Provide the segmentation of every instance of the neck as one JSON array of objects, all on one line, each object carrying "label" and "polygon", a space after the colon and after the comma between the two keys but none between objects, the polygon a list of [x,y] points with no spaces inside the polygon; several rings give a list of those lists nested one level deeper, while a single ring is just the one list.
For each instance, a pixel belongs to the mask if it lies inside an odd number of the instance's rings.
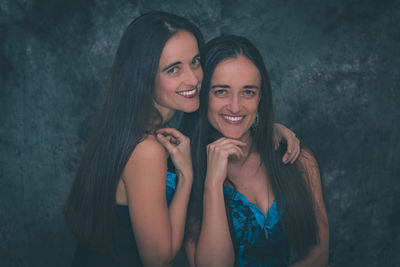
[{"label": "neck", "polygon": [[154,125],[164,125],[172,118],[176,111],[176,110],[160,106],[158,103],[154,102],[154,106],[159,113],[160,113],[162,121],[160,123],[160,118],[156,117],[154,121]]},{"label": "neck", "polygon": [[243,151],[246,158],[247,156],[251,151],[250,150],[252,143],[252,138],[250,132],[251,131],[249,131],[245,133],[239,140],[247,144],[243,149]]}]

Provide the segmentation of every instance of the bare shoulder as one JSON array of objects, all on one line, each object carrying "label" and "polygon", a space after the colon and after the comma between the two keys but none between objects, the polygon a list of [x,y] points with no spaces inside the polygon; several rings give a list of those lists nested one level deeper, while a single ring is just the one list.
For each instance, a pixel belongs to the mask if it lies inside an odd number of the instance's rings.
[{"label": "bare shoulder", "polygon": [[165,160],[168,156],[167,152],[163,146],[159,143],[153,135],[149,135],[142,141],[136,146],[131,156],[132,159],[132,157],[140,159],[161,160]]},{"label": "bare shoulder", "polygon": [[125,167],[123,177],[130,177],[135,175],[133,174],[141,173],[145,171],[150,172],[157,172],[157,171],[161,173],[165,172],[166,168],[168,154],[162,145],[156,140],[154,136],[149,135],[135,147]]}]

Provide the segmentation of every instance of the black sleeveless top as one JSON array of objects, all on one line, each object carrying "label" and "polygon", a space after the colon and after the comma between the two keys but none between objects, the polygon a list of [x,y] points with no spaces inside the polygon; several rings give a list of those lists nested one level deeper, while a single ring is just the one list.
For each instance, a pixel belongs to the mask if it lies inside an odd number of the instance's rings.
[{"label": "black sleeveless top", "polygon": [[[130,267],[143,266],[142,262],[141,262],[134,235],[131,223],[128,206],[126,206],[115,204],[116,215],[117,219],[117,224],[114,230],[116,243],[115,247],[117,255],[106,254],[98,251],[79,243],[76,249],[72,265],[74,267]],[[175,189],[175,182],[176,176],[174,173],[167,171],[167,178],[166,195],[168,206],[172,199]]]},{"label": "black sleeveless top", "polygon": [[130,220],[128,206],[116,205],[117,226],[115,230],[116,240],[116,250],[118,254],[116,258],[110,254],[106,254],[98,251],[79,243],[75,252],[72,266],[77,267],[89,266],[109,267],[114,266],[118,267],[129,266],[142,266],[138,252]]}]

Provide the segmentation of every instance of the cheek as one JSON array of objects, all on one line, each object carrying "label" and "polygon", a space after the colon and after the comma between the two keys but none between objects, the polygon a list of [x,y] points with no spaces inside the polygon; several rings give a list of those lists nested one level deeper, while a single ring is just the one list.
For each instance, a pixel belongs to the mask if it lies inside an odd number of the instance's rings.
[{"label": "cheek", "polygon": [[155,95],[158,96],[158,95],[162,90],[163,92],[163,88],[164,82],[161,76],[160,78],[160,75],[157,75],[154,83],[154,87]]},{"label": "cheek", "polygon": [[254,99],[254,101],[250,103],[249,102],[248,110],[252,113],[257,113],[258,111],[258,109],[260,101],[260,97],[256,98],[258,99]]},{"label": "cheek", "polygon": [[251,109],[252,112],[257,113],[258,111],[258,107],[259,101],[255,101],[252,106]]},{"label": "cheek", "polygon": [[196,76],[199,81],[200,85],[202,83],[203,77],[203,71],[201,67],[196,71]]},{"label": "cheek", "polygon": [[171,91],[175,91],[174,86],[174,85],[170,79],[168,79],[161,77],[157,77],[155,82],[155,86],[154,91],[155,89],[155,95],[158,99],[162,98]]},{"label": "cheek", "polygon": [[251,119],[251,123],[253,123],[255,119],[258,112],[258,110],[259,100],[255,100],[254,102],[248,103],[247,108],[248,111],[250,116],[249,116]]}]

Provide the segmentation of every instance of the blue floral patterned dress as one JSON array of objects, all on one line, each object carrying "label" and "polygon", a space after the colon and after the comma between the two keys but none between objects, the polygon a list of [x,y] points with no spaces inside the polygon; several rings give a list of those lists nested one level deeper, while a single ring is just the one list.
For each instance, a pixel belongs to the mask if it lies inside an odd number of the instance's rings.
[{"label": "blue floral patterned dress", "polygon": [[166,189],[166,194],[167,202],[168,206],[169,206],[174,194],[176,187],[176,174],[172,172],[168,171],[167,172]]},{"label": "blue floral patterned dress", "polygon": [[261,211],[258,206],[248,200],[245,195],[228,186],[224,186],[224,194],[228,197],[231,210],[231,216],[232,220],[230,224],[230,229],[232,240],[234,244],[236,256],[236,262],[239,266],[264,267],[288,266],[289,262],[289,255],[281,225],[277,205],[275,199],[266,214]]}]

